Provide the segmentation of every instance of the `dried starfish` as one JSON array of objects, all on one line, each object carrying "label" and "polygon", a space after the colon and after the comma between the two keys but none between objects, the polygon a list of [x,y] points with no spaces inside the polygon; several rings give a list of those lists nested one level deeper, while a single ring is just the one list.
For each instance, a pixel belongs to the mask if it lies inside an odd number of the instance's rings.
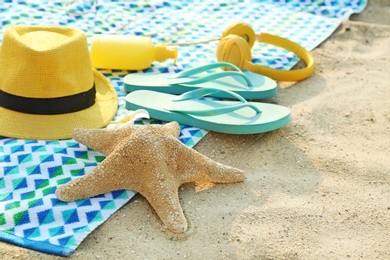
[{"label": "dried starfish", "polygon": [[155,210],[162,221],[171,232],[180,233],[187,231],[187,222],[182,210],[178,196],[178,189],[180,185],[190,182],[207,182],[224,183],[241,182],[245,177],[242,170],[223,165],[210,159],[205,156],[181,143],[178,138],[180,131],[180,127],[177,122],[172,122],[163,126],[159,125],[150,125],[144,126],[138,125],[112,129],[74,129],[73,136],[75,140],[103,153],[108,157],[95,168],[84,176],[73,180],[57,189],[56,194],[59,199],[67,202],[91,197],[115,190],[126,189],[137,191],[144,196]]}]

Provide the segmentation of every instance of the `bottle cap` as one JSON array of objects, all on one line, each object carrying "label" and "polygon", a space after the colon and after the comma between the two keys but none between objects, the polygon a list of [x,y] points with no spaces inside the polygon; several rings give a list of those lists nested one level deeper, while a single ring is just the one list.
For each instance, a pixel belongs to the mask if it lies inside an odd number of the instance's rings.
[{"label": "bottle cap", "polygon": [[173,59],[174,59],[174,63],[176,63],[178,53],[176,47],[173,49],[167,49],[167,47],[163,45],[159,45],[155,46],[155,60],[159,62],[162,62],[170,58]]}]

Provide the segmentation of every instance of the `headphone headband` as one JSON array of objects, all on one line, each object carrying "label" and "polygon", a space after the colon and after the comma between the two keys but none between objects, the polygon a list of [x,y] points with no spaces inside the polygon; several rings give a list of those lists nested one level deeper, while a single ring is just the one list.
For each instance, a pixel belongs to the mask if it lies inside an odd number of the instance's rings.
[{"label": "headphone headband", "polygon": [[261,74],[268,76],[276,80],[285,81],[298,81],[304,79],[308,77],[313,73],[315,64],[313,56],[304,48],[300,45],[294,42],[284,38],[266,33],[260,33],[257,41],[269,44],[279,47],[283,48],[294,53],[306,63],[306,68],[295,70],[279,70],[270,68],[256,64],[255,72]]}]

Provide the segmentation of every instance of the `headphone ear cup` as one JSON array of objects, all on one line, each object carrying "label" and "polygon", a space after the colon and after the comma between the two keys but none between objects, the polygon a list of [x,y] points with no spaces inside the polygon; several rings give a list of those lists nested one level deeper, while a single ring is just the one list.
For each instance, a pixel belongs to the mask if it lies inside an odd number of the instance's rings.
[{"label": "headphone ear cup", "polygon": [[228,62],[233,64],[243,70],[246,63],[251,62],[251,52],[249,44],[242,37],[235,35],[229,35],[221,39],[217,47],[216,54],[218,62]]},{"label": "headphone ear cup", "polygon": [[222,38],[223,38],[229,35],[236,35],[241,37],[249,44],[250,48],[252,48],[256,40],[256,35],[252,27],[248,24],[243,22],[237,21],[228,26],[223,33],[221,37]]}]

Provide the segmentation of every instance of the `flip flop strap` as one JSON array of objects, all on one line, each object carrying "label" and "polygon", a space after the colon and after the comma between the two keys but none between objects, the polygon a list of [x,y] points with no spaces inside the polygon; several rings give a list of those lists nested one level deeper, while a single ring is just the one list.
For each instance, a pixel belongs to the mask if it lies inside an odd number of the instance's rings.
[{"label": "flip flop strap", "polygon": [[214,63],[183,71],[175,74],[169,77],[170,78],[175,79],[179,78],[188,77],[204,72],[211,69],[218,68],[227,67],[235,69],[237,71],[225,71],[213,73],[208,75],[191,80],[180,82],[176,82],[169,85],[178,85],[182,84],[193,85],[200,84],[212,81],[221,78],[231,76],[238,76],[243,78],[248,86],[250,87],[253,85],[249,78],[237,67],[231,63],[221,62],[217,62],[219,63]]},{"label": "flip flop strap", "polygon": [[230,91],[212,88],[202,88],[187,92],[183,94],[172,99],[174,102],[187,100],[194,99],[198,99],[217,92],[224,92],[241,101],[241,103],[233,105],[215,108],[201,110],[183,109],[177,109],[173,107],[164,107],[166,110],[174,112],[179,112],[193,115],[202,116],[210,116],[223,114],[232,112],[241,108],[246,107],[252,108],[257,114],[261,114],[261,110],[257,107],[252,104],[248,103],[243,97],[234,92]]},{"label": "flip flop strap", "polygon": [[224,62],[215,62],[217,63],[213,63],[205,65],[190,69],[185,69],[187,70],[182,71],[171,76],[173,78],[179,78],[192,76],[198,74],[212,69],[226,67],[234,69],[236,71],[241,71],[238,67],[230,63]]}]

